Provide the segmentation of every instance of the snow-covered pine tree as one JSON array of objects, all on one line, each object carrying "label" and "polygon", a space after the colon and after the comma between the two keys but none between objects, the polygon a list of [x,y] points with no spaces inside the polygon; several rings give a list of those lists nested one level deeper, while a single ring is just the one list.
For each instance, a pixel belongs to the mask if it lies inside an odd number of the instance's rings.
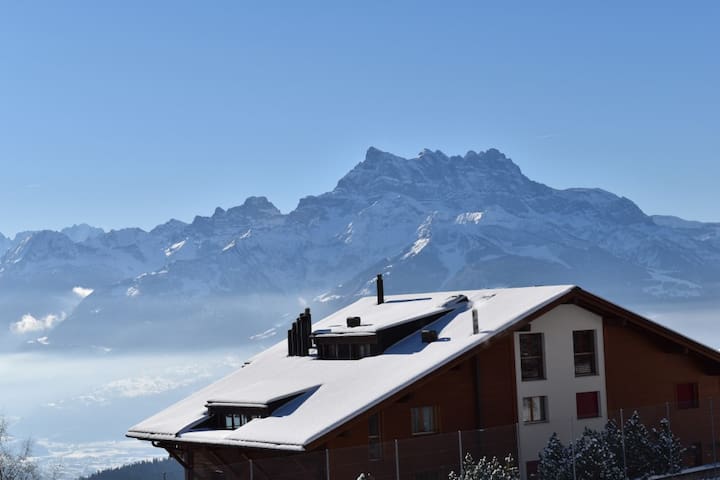
[{"label": "snow-covered pine tree", "polygon": [[602,432],[602,436],[609,449],[617,458],[620,465],[624,467],[623,458],[623,445],[622,432],[614,419],[610,419],[606,424],[604,429]]},{"label": "snow-covered pine tree", "polygon": [[519,472],[511,454],[507,456],[502,464],[495,456],[490,459],[483,457],[476,463],[468,452],[465,457],[463,463],[463,472],[459,475],[454,472],[450,472],[449,480],[519,480]]},{"label": "snow-covered pine tree", "polygon": [[572,480],[573,477],[570,453],[567,448],[559,439],[557,433],[553,433],[548,442],[547,446],[539,454],[538,474],[540,479],[545,480]]},{"label": "snow-covered pine tree", "polygon": [[673,434],[670,428],[670,422],[664,418],[660,422],[660,429],[653,428],[652,430],[655,441],[654,450],[656,460],[655,469],[655,473],[660,474],[678,473],[682,468],[682,456],[685,450],[682,446],[678,437]]},{"label": "snow-covered pine tree", "polygon": [[656,473],[655,468],[656,463],[655,456],[656,451],[654,443],[647,428],[640,421],[639,413],[635,410],[632,415],[625,421],[623,432],[625,443],[627,475],[632,479],[645,479]]},{"label": "snow-covered pine tree", "polygon": [[577,480],[624,480],[624,474],[621,463],[616,456],[610,449],[602,433],[586,428],[583,434],[576,442],[574,446],[575,466],[575,472]]}]

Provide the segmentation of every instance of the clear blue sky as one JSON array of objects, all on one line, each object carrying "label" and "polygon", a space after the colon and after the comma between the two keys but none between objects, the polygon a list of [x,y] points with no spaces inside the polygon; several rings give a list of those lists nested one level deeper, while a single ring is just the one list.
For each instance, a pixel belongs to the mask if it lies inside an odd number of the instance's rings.
[{"label": "clear blue sky", "polygon": [[351,2],[127,1],[5,1],[0,2],[0,232],[10,236],[23,229],[58,228],[82,221],[107,228],[138,226],[149,228],[172,217],[184,220],[241,203],[248,195],[265,195],[287,213],[302,196],[329,191],[340,177],[361,160],[368,145],[409,157],[425,147],[452,154],[497,147],[512,157],[529,177],[555,187],[598,186],[631,198],[647,213],[675,214],[690,219],[720,221],[720,157],[720,4],[716,2],[528,2],[527,6],[506,2]]}]

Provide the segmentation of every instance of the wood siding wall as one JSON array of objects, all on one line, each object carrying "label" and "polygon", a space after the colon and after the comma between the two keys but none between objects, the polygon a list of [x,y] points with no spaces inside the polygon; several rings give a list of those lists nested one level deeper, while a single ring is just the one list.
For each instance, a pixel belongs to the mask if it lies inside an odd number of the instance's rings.
[{"label": "wood siding wall", "polygon": [[[451,367],[442,369],[357,418],[344,429],[330,438],[323,446],[331,451],[331,470],[341,478],[355,478],[360,471],[357,458],[367,458],[368,432],[368,420],[371,415],[378,414],[380,421],[381,440],[384,444],[382,459],[367,462],[364,466],[367,471],[380,472],[395,472],[395,446],[393,442],[397,439],[402,465],[412,465],[414,471],[433,470],[443,463],[457,463],[457,431],[513,425],[516,421],[513,341],[511,334],[498,339],[490,345],[479,349]],[[438,418],[438,435],[412,435],[411,408],[423,406],[435,406]],[[412,458],[408,458],[409,447],[403,448],[405,439],[418,439],[422,437],[423,442],[413,441]],[[438,451],[448,450],[448,458],[446,462],[438,458]],[[350,471],[343,467],[351,455],[355,460]],[[503,449],[509,443],[514,443],[514,438],[503,443]],[[505,428],[513,436],[515,431]],[[496,454],[503,455],[509,452],[503,451]],[[427,455],[422,454],[427,449]]]},{"label": "wood siding wall", "polygon": [[[699,443],[701,463],[712,463],[712,433],[709,397],[715,398],[715,410],[720,414],[720,376],[711,374],[709,362],[672,344],[630,326],[626,326],[605,320],[604,325],[607,398],[609,414],[614,418],[619,418],[619,409],[623,409],[625,419],[637,409],[642,423],[657,425],[660,419],[669,415],[673,432],[679,437],[684,446],[689,447]],[[677,384],[698,383],[698,408],[678,408],[676,394]],[[696,452],[691,450],[686,453],[686,464],[696,464]],[[718,413],[714,415],[718,423]]]}]

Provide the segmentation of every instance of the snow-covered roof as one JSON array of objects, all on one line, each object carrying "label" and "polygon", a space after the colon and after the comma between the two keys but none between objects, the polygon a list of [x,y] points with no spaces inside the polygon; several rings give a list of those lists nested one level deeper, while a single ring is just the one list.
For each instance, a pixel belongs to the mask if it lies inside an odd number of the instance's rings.
[{"label": "snow-covered roof", "polygon": [[[455,304],[454,309],[427,327],[437,330],[440,341],[423,344],[419,334],[410,335],[389,348],[382,354],[354,360],[322,360],[312,356],[287,356],[287,342],[281,342],[260,353],[242,368],[131,428],[126,435],[147,440],[164,440],[278,449],[299,450],[425,376],[573,290],[574,286],[567,285],[449,292],[387,296],[385,303],[378,305],[375,297],[365,297],[312,325],[313,331],[326,330],[336,333],[359,329],[369,332],[376,331],[413,319],[448,310],[446,303],[449,297],[462,294],[468,296],[468,302]],[[207,419],[207,405],[263,405],[297,395],[266,417],[253,420],[234,430],[215,430],[191,431],[193,427]],[[344,323],[349,316],[360,316],[362,321],[361,327],[347,328]],[[479,333],[472,335],[472,309],[478,309]]]}]

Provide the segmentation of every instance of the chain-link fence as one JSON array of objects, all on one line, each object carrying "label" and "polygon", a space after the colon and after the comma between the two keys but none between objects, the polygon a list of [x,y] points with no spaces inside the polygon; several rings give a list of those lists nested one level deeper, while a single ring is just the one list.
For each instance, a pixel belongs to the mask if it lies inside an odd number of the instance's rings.
[{"label": "chain-link fence", "polygon": [[[636,414],[639,422],[647,428],[652,439],[661,429],[661,422],[666,419],[673,435],[677,437],[683,450],[682,457],[682,464],[685,469],[704,466],[718,465],[720,449],[720,399],[706,398],[692,398],[686,401],[676,401],[635,408],[623,408],[608,412],[608,419],[615,421],[625,439],[625,430],[629,420]],[[632,447],[623,443],[623,463],[627,463],[629,457],[633,455]]]},{"label": "chain-link fence", "polygon": [[[410,438],[384,441],[361,446],[292,453],[276,456],[238,460],[237,449],[209,449],[196,451],[192,480],[281,480],[314,479],[322,480],[339,479],[355,480],[362,474],[375,480],[423,480],[446,479],[451,471],[461,472],[463,459],[468,452],[474,459],[494,456],[502,459],[509,454],[518,461],[518,426],[514,424],[502,427],[446,433],[417,435]],[[647,429],[652,439],[654,429],[659,432],[662,419],[667,419],[673,434],[678,437],[683,450],[682,461],[685,468],[718,465],[717,472],[707,469],[709,479],[720,472],[720,400],[707,398],[683,403],[677,401],[642,407],[617,409],[607,412],[607,420],[614,420],[623,435],[626,424],[636,411],[638,419]],[[623,444],[622,459],[618,459],[624,467],[628,459],[634,455],[631,444]],[[572,418],[574,437],[583,435],[583,421]],[[523,460],[532,463],[545,445],[538,445],[538,452],[523,452]],[[531,473],[529,464],[523,464],[520,469],[524,474]],[[564,420],[550,417],[549,422],[564,422]],[[570,442],[572,438],[565,438],[563,442]]]}]

